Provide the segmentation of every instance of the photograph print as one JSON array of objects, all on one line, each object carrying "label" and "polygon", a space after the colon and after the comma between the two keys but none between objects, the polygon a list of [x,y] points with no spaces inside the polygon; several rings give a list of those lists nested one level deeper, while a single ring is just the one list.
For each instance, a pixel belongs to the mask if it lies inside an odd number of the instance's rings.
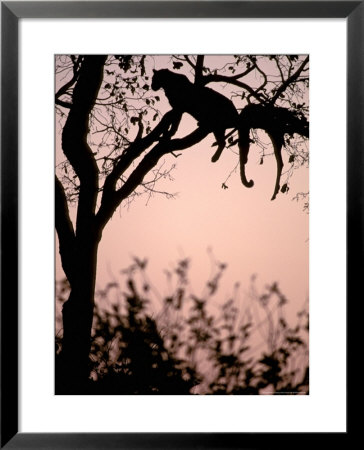
[{"label": "photograph print", "polygon": [[55,55],[55,381],[55,395],[137,395],[309,395],[309,55],[177,55]]}]

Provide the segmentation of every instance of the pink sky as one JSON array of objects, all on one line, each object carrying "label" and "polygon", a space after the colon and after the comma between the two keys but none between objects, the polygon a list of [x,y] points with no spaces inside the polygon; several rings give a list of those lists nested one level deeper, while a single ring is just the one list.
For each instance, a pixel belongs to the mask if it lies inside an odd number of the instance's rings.
[{"label": "pink sky", "polygon": [[[296,192],[308,192],[308,169],[301,168],[295,172],[290,182],[290,191],[286,194],[281,193],[271,202],[276,173],[275,157],[264,158],[264,164],[260,165],[258,148],[251,147],[247,169],[247,179],[254,178],[255,186],[249,190],[241,184],[238,171],[233,173],[227,183],[229,189],[222,189],[221,185],[237,164],[237,155],[231,150],[225,149],[219,161],[213,164],[210,159],[216,148],[210,148],[215,139],[210,134],[206,139],[192,148],[183,151],[183,155],[176,159],[171,155],[164,158],[165,165],[177,164],[172,174],[173,181],[168,180],[158,185],[158,189],[178,194],[173,200],[160,196],[136,198],[128,207],[120,207],[105,228],[98,255],[97,288],[103,288],[108,281],[120,280],[120,271],[130,265],[133,256],[149,259],[148,272],[151,281],[161,294],[167,290],[164,270],[172,268],[179,259],[187,257],[191,260],[190,278],[196,294],[200,293],[211,272],[209,248],[218,261],[228,263],[216,301],[223,303],[232,292],[235,282],[240,282],[243,293],[248,290],[251,276],[257,274],[258,286],[277,281],[289,301],[289,309],[293,312],[301,309],[308,296],[308,251],[309,245],[308,214],[302,211],[304,205],[292,200]],[[193,130],[195,121],[185,114],[178,133],[182,136]],[[63,275],[57,249],[56,256],[56,268],[57,280]],[[155,57],[155,68],[166,67],[166,57],[161,58]],[[57,162],[64,156],[60,151],[60,135],[57,131]],[[166,102],[161,102],[163,112],[171,109]],[[163,90],[157,93],[164,99]],[[75,214],[75,208],[71,208],[71,215]],[[269,139],[265,136],[263,140],[268,143]]]}]

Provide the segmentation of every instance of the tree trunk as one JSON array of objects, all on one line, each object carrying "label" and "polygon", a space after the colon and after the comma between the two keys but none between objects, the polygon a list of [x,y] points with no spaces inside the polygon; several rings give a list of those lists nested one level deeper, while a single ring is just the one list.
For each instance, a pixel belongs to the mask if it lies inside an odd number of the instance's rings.
[{"label": "tree trunk", "polygon": [[89,354],[90,350],[94,300],[97,254],[98,244],[101,237],[101,228],[96,226],[95,215],[96,202],[99,188],[98,182],[99,172],[92,149],[88,146],[87,137],[89,130],[89,118],[97,97],[103,78],[105,56],[85,56],[82,60],[81,66],[73,92],[70,110],[62,134],[62,147],[65,155],[72,166],[79,180],[79,193],[75,231],[69,217],[67,201],[65,193],[61,183],[56,179],[56,226],[59,239],[62,265],[71,287],[71,292],[69,298],[63,307],[63,339],[61,355],[57,358],[56,373],[56,393],[65,394],[76,394],[87,393],[87,389],[89,373]]},{"label": "tree trunk", "polygon": [[56,379],[56,394],[84,394],[88,392],[90,370],[89,359],[93,314],[97,257],[98,239],[89,235],[82,240],[83,244],[78,243],[77,248],[77,255],[73,263],[71,289],[70,296],[63,306],[62,314],[63,318],[63,333],[62,350],[57,362]]}]

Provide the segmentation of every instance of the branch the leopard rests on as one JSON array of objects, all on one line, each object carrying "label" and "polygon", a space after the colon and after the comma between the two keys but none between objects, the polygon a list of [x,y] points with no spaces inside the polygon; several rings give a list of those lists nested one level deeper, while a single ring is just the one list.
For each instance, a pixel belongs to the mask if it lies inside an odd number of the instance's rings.
[{"label": "branch the leopard rests on", "polygon": [[230,128],[238,130],[239,136],[238,140],[240,161],[240,174],[243,185],[250,188],[254,185],[253,180],[248,181],[245,174],[245,166],[247,162],[250,145],[250,129],[259,128],[267,132],[273,144],[274,152],[277,163],[277,176],[272,200],[274,200],[280,188],[280,181],[283,165],[281,151],[284,144],[284,135],[297,133],[308,138],[308,121],[303,117],[299,117],[294,111],[268,104],[249,104],[239,114],[231,100],[214,90],[198,84],[191,83],[185,75],[175,73],[167,69],[160,70],[153,70],[152,89],[156,91],[163,88],[166,96],[172,108],[173,120],[164,137],[168,139],[176,133],[183,113],[188,113],[197,120],[200,128],[214,134],[218,147],[211,159],[212,163],[218,161],[225,146],[225,131]]}]

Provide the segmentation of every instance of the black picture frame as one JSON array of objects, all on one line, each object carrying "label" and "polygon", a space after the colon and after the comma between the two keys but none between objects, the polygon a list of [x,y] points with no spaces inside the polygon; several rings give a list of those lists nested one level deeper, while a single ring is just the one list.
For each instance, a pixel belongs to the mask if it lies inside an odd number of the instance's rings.
[{"label": "black picture frame", "polygon": [[[194,449],[271,448],[300,448],[312,444],[319,448],[328,447],[331,439],[342,448],[350,448],[349,441],[353,436],[354,428],[351,422],[349,404],[347,410],[347,432],[343,433],[137,433],[71,433],[55,434],[18,432],[18,355],[17,351],[18,335],[18,265],[19,261],[18,220],[18,68],[18,23],[21,18],[251,18],[347,18],[347,72],[348,76],[347,99],[347,309],[349,318],[349,305],[360,300],[356,297],[360,291],[361,277],[363,273],[363,207],[364,197],[363,182],[364,106],[364,1],[259,1],[101,1],[87,2],[75,1],[1,2],[1,305],[1,448],[12,449]],[[348,367],[353,352],[352,331],[356,326],[348,326]],[[349,386],[346,397],[350,398]]]}]

